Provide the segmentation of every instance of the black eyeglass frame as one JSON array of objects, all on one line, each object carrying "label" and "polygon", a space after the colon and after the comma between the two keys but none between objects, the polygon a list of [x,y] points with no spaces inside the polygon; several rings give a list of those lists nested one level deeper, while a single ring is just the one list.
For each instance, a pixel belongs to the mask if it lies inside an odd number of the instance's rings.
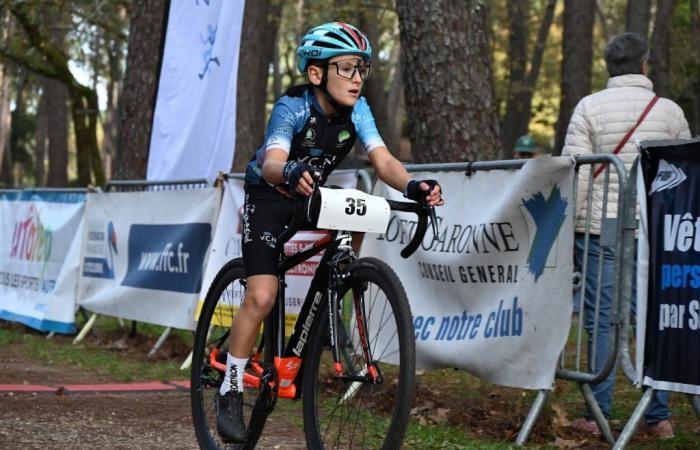
[{"label": "black eyeglass frame", "polygon": [[[341,63],[345,63],[349,60],[340,61],[328,63],[329,66],[333,64],[336,68],[336,72],[338,76],[345,79],[352,80],[357,72],[359,73],[361,78],[363,82],[368,80],[371,75],[371,64],[367,64],[361,65],[357,63],[353,66],[353,71],[350,77],[345,76],[340,73],[340,69],[339,64]],[[363,79],[361,69],[367,68],[367,75]]]}]

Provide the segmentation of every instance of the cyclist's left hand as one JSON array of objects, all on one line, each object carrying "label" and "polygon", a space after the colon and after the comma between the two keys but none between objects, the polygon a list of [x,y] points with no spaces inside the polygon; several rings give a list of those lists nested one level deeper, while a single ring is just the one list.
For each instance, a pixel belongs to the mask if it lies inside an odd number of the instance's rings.
[{"label": "cyclist's left hand", "polygon": [[420,201],[423,197],[430,206],[442,206],[444,203],[441,187],[436,180],[423,180],[419,181],[415,180],[410,180],[406,189],[406,197],[415,201]]}]

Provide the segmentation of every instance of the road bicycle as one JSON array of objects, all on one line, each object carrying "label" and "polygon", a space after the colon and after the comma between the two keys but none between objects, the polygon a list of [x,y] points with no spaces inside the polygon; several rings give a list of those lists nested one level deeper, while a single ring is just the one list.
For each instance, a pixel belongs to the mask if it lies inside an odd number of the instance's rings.
[{"label": "road bicycle", "polygon": [[[351,231],[385,231],[390,209],[418,215],[413,238],[400,254],[409,257],[422,242],[430,217],[435,228],[435,209],[424,204],[386,200],[356,190],[317,188],[307,200],[298,199],[292,223],[277,237],[277,245],[282,246],[306,223],[316,223],[317,229],[328,228],[315,242],[291,255],[282,254],[278,267],[279,281],[278,298],[272,311],[264,321],[261,336],[244,374],[244,410],[248,436],[246,444],[224,444],[216,432],[215,395],[224,377],[230,324],[245,293],[246,281],[242,258],[231,260],[219,271],[210,287],[200,312],[195,336],[191,374],[191,403],[194,426],[200,449],[230,448],[240,450],[254,448],[278,399],[302,400],[305,438],[309,449],[399,448],[403,441],[409,418],[415,374],[415,345],[411,311],[403,286],[394,271],[385,263],[375,258],[357,258],[351,247]],[[292,268],[316,255],[323,252],[291,336],[285,341],[285,274]],[[379,210],[384,209],[385,222],[381,230],[357,224]],[[336,224],[321,223],[325,208],[334,209],[341,216],[334,218]]]}]

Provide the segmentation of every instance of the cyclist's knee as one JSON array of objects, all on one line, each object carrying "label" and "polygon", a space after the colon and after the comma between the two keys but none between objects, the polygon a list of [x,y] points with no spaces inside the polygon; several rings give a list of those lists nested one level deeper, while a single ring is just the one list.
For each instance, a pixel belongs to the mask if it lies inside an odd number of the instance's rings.
[{"label": "cyclist's knee", "polygon": [[272,308],[276,299],[277,289],[277,283],[276,279],[270,280],[263,279],[258,282],[248,283],[246,291],[244,303],[246,308],[249,309],[257,315],[266,316]]}]

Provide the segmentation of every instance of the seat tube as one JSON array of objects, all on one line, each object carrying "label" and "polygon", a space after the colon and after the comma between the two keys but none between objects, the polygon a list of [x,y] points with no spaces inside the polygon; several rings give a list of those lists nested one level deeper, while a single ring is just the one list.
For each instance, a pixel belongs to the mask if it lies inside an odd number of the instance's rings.
[{"label": "seat tube", "polygon": [[281,357],[283,354],[285,346],[285,300],[286,284],[285,275],[284,273],[279,276],[279,282],[277,298],[273,307],[272,313],[274,324],[274,335],[275,343],[274,345],[275,351],[274,357]]}]

